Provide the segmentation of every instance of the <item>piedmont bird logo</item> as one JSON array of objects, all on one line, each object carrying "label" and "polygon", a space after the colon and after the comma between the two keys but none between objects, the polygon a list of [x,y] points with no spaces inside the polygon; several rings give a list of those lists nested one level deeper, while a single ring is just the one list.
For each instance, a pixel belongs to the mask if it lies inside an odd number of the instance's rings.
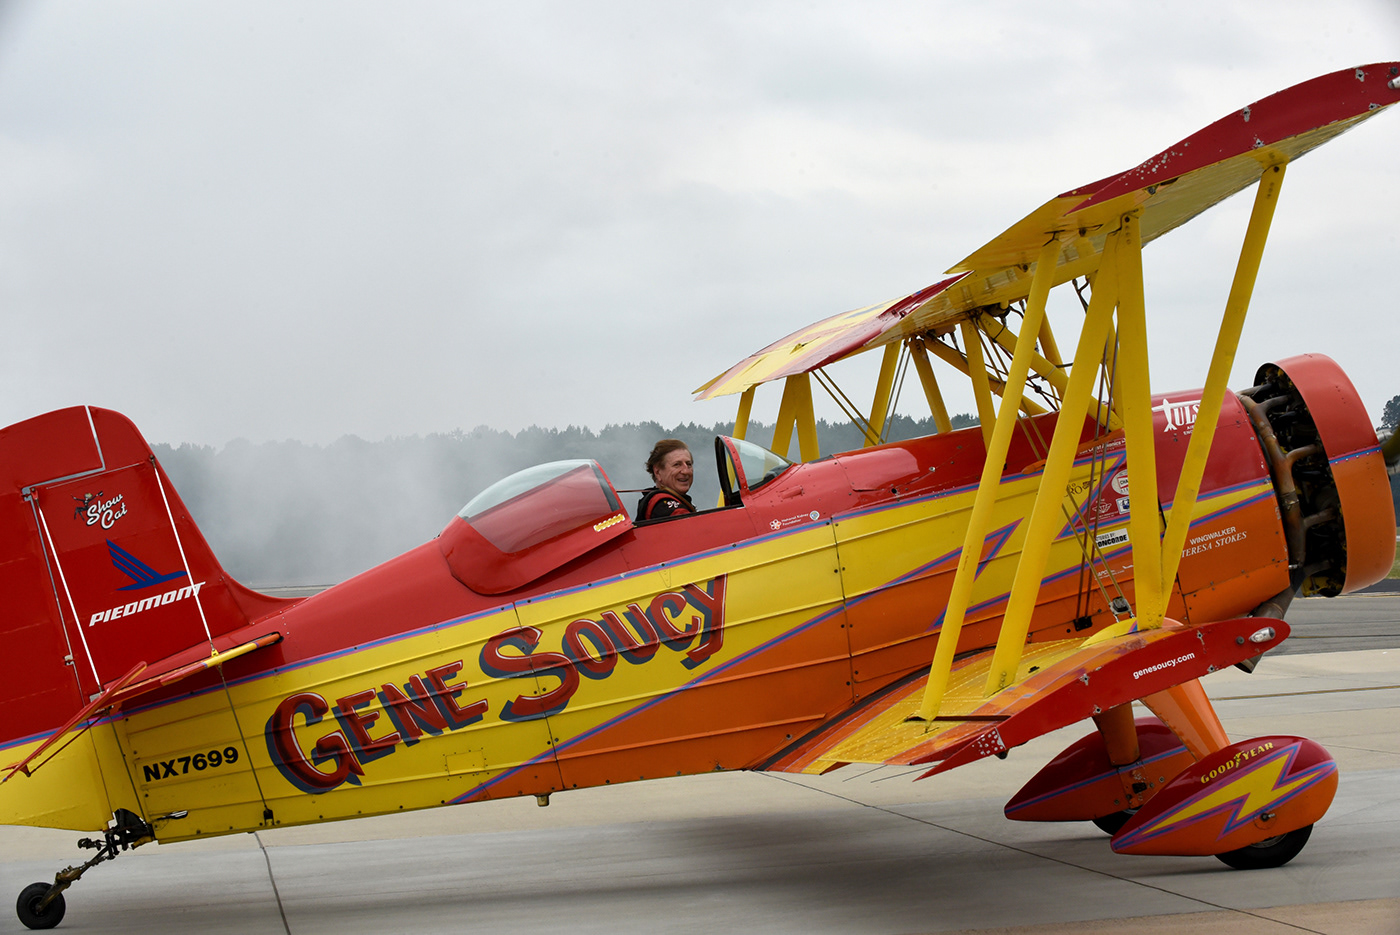
[{"label": "piedmont bird logo", "polygon": [[178,578],[187,577],[187,572],[182,570],[167,574],[161,574],[110,540],[106,540],[113,565],[125,575],[132,579],[132,584],[117,589],[121,591],[138,590],[158,585]]}]

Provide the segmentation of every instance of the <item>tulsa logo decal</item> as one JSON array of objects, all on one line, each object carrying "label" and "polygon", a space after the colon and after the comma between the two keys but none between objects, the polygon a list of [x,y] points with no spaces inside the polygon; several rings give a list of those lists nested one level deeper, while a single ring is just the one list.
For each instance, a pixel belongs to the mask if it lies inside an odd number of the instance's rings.
[{"label": "tulsa logo decal", "polygon": [[[359,786],[367,764],[427,738],[477,724],[489,713],[487,698],[462,699],[469,686],[461,676],[465,661],[460,659],[411,675],[405,683],[388,682],[329,701],[317,692],[302,691],[283,698],[266,722],[264,736],[272,761],[283,777],[300,791],[316,794],[328,792],[347,782]],[[580,678],[607,680],[622,659],[632,665],[646,665],[664,647],[683,656],[679,663],[688,670],[702,665],[723,646],[725,575],[652,596],[644,608],[640,601],[599,613],[599,619],[576,619],[565,628],[557,651],[541,651],[542,630],[528,626],[512,627],[488,639],[480,651],[480,669],[490,677],[558,680],[559,685],[541,694],[522,693],[505,703],[497,715],[501,721],[534,720],[561,712],[581,686]],[[323,724],[315,740],[301,739]]]},{"label": "tulsa logo decal", "polygon": [[1188,429],[1193,428],[1198,416],[1201,403],[1201,399],[1187,400],[1173,403],[1169,398],[1164,398],[1160,405],[1152,407],[1152,411],[1162,413],[1165,421],[1163,432],[1169,433],[1176,429]]}]

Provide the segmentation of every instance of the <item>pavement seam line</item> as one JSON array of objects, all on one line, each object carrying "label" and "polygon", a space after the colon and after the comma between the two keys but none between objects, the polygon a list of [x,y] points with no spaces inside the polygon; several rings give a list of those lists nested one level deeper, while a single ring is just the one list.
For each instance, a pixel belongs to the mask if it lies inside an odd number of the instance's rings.
[{"label": "pavement seam line", "polygon": [[1389,690],[1400,688],[1400,684],[1395,685],[1369,686],[1284,692],[1257,694],[1237,696],[1223,696],[1213,699],[1213,701],[1246,700],[1310,695]]},{"label": "pavement seam line", "polygon": [[271,885],[285,932],[290,935],[290,929],[272,868],[268,851],[258,832],[254,832],[254,836],[264,857]]},{"label": "pavement seam line", "polygon": [[1214,903],[1202,898],[1173,891],[1164,887],[1125,877],[1106,871],[1080,865],[1064,859],[1042,854],[1011,844],[986,838],[979,835],[946,826],[926,819],[904,814],[882,806],[869,804],[827,790],[814,788],[790,779],[785,776],[765,772],[761,774],[773,779],[836,798],[865,808],[869,808],[894,817],[902,818],[985,843],[1017,852],[1033,858],[1049,861],[1133,885],[1155,890],[1164,894],[1175,896],[1221,911],[1238,913],[1264,921],[1285,926],[1310,935],[1327,935],[1320,931],[1260,915],[1248,910]]}]

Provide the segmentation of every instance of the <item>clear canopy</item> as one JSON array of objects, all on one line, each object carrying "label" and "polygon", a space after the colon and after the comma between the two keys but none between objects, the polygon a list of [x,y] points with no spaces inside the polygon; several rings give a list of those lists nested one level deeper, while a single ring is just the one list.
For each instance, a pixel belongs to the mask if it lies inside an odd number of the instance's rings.
[{"label": "clear canopy", "polygon": [[792,466],[791,462],[761,446],[742,439],[732,439],[739,457],[744,476],[750,491],[756,490]]},{"label": "clear canopy", "polygon": [[514,553],[615,513],[621,509],[617,496],[600,467],[593,460],[569,460],[543,464],[522,470],[492,485],[470,501],[458,514],[499,551]]}]

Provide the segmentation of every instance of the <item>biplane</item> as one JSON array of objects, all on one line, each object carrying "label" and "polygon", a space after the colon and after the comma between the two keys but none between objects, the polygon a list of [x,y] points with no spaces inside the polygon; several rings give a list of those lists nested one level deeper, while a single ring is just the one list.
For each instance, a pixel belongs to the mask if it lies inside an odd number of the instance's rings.
[{"label": "biplane", "polygon": [[[1213,855],[1236,868],[1278,867],[1299,853],[1337,789],[1337,764],[1319,744],[1292,735],[1228,738],[1199,680],[1229,665],[1251,669],[1290,633],[1284,616],[1293,595],[1341,595],[1386,576],[1396,550],[1388,474],[1400,461],[1400,440],[1380,441],[1352,384],[1335,362],[1312,353],[1261,365],[1251,388],[1225,387],[1286,168],[1301,156],[1400,100],[1400,62],[1323,75],[1242,108],[1125,172],[1052,198],[924,290],[816,323],[757,352],[697,390],[701,397],[739,394],[734,436],[714,440],[721,503],[694,515],[636,523],[597,462],[552,462],[514,474],[473,497],[435,540],[310,598],[280,600],[241,586],[222,569],[147,443],[123,415],[91,406],[54,411],[0,430],[1,653],[18,662],[4,684],[0,823],[80,830],[93,856],[20,893],[17,913],[30,929],[59,924],[66,889],[89,869],[136,846],[513,796],[548,797],[577,788],[726,769],[822,773],[851,763],[903,765],[929,777],[1085,720],[1093,728],[1044,767],[1004,808],[1011,820],[1096,822],[1123,854]],[[1150,388],[1142,246],[1250,185],[1255,199],[1204,387],[1161,393]],[[823,457],[816,444],[812,382],[842,401],[867,437],[864,447]],[[911,363],[938,430],[926,438],[886,441],[887,414]],[[827,369],[872,350],[883,355],[870,409],[858,409]],[[1068,358],[1046,320],[1047,295],[1067,284],[1079,295],[1084,321]],[[758,386],[782,382],[772,449],[745,440]],[[968,379],[981,424],[953,431],[938,381]]]}]

